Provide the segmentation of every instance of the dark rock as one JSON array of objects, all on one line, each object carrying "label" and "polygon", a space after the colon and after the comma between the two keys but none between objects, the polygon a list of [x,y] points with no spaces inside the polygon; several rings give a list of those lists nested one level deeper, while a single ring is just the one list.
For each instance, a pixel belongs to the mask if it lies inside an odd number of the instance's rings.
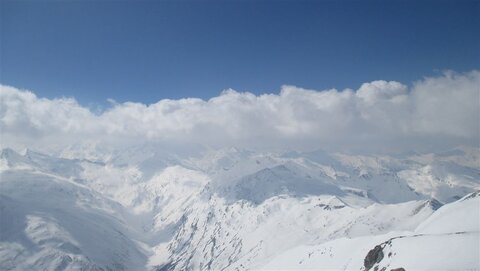
[{"label": "dark rock", "polygon": [[384,256],[382,247],[379,245],[377,245],[377,246],[368,252],[368,253],[364,260],[364,264],[365,270],[370,270],[375,264],[380,262],[383,258]]},{"label": "dark rock", "polygon": [[440,202],[434,198],[433,198],[429,200],[429,204],[430,206],[433,210],[437,210],[444,205]]},{"label": "dark rock", "polygon": [[390,271],[405,271],[405,269],[400,267],[400,268],[391,269]]}]

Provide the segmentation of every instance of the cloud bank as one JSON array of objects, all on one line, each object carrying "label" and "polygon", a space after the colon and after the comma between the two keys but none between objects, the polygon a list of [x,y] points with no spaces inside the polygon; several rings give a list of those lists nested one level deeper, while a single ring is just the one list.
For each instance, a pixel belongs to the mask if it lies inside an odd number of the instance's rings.
[{"label": "cloud bank", "polygon": [[8,86],[0,86],[0,130],[2,147],[27,148],[61,148],[71,144],[90,142],[112,145],[119,144],[123,145],[147,143],[151,142],[169,145],[205,145],[215,147],[238,147],[272,149],[294,149],[305,150],[322,149],[343,151],[356,150],[377,152],[386,151],[413,150],[419,148],[446,148],[457,145],[478,145],[480,138],[480,71],[472,71],[464,74],[449,72],[437,77],[425,78],[409,86],[393,81],[375,81],[362,84],[358,90],[345,89],[340,91],[335,89],[317,91],[291,86],[283,86],[278,94],[266,94],[257,96],[251,93],[226,90],[216,97],[206,100],[191,98],[172,100],[165,99],[150,105],[131,102],[117,104],[97,115],[71,98],[46,99],[37,97],[33,92]]}]

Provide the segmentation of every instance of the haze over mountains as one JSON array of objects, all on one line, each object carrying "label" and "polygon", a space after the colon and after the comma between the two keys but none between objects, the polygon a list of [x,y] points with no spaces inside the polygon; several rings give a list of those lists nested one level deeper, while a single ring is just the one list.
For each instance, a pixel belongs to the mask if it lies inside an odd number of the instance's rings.
[{"label": "haze over mountains", "polygon": [[39,98],[32,92],[7,86],[0,86],[0,270],[253,270],[291,269],[334,270],[480,270],[480,238],[480,120],[480,71],[464,73],[447,72],[440,76],[422,79],[409,86],[393,81],[376,81],[365,83],[357,89],[315,91],[285,85],[279,94],[257,95],[229,90],[207,101],[194,98],[161,101],[150,105],[132,102],[114,103],[99,113],[79,104],[72,98]]}]

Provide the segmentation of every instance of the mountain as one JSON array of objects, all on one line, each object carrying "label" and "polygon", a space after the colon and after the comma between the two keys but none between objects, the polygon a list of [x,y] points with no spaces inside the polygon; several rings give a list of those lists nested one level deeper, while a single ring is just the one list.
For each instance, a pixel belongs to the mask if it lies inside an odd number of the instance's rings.
[{"label": "mountain", "polygon": [[85,186],[68,179],[42,172],[35,172],[23,169],[12,171],[8,170],[1,173],[0,217],[1,224],[0,237],[0,270],[7,270],[108,270],[135,270],[143,267],[146,256],[142,247],[134,240],[128,237],[129,225],[118,215],[122,213],[122,206]]},{"label": "mountain", "polygon": [[[72,146],[56,154],[43,154],[28,149],[20,153],[10,149],[0,151],[0,270],[238,270],[261,269],[350,269],[436,268],[433,261],[468,268],[479,268],[475,256],[478,251],[478,226],[479,198],[475,192],[480,186],[479,150],[464,147],[433,154],[383,155],[356,155],[318,151],[305,153],[297,152],[262,152],[233,148],[216,150],[203,148],[193,151],[176,152],[160,146],[144,145],[114,151],[94,145]],[[436,257],[448,251],[449,242],[463,255],[452,259]]]},{"label": "mountain", "polygon": [[475,192],[455,202],[442,206],[412,231],[400,232],[391,232],[387,234],[353,238],[341,238],[317,245],[308,246],[302,245],[284,252],[262,267],[262,269],[305,270],[318,270],[320,266],[325,269],[345,270],[479,270],[480,240],[480,192]]}]

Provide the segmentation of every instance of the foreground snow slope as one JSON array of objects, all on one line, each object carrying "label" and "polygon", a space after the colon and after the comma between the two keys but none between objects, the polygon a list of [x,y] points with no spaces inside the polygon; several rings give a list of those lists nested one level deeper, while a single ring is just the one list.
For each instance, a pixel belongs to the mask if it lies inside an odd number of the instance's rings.
[{"label": "foreground snow slope", "polygon": [[412,230],[422,221],[432,214],[433,210],[430,205],[423,201],[416,201],[395,205],[386,205],[374,204],[367,207],[354,207],[347,204],[340,198],[329,196],[306,197],[301,200],[289,197],[276,197],[268,200],[259,205],[255,205],[244,201],[228,205],[221,199],[215,197],[203,206],[196,205],[194,209],[188,210],[188,215],[182,224],[173,241],[169,243],[168,250],[171,254],[169,265],[174,270],[195,269],[201,269],[208,265],[208,269],[218,270],[227,267],[238,270],[258,268],[270,258],[282,251],[301,244],[320,243],[345,236],[353,237],[384,233],[394,230],[400,231],[407,230]]},{"label": "foreground snow slope", "polygon": [[0,209],[1,230],[0,235],[0,270],[61,270],[65,269],[94,270],[110,269],[115,270],[141,270],[144,266],[146,256],[140,244],[128,237],[128,226],[120,218],[121,206],[105,198],[88,188],[65,179],[45,174],[25,171],[7,171],[0,173],[1,184]]},{"label": "foreground snow slope", "polygon": [[414,245],[423,251],[433,251],[448,243],[456,244],[464,257],[453,260],[451,264],[465,262],[465,266],[477,266],[467,263],[479,248],[472,245],[478,238],[478,225],[473,222],[479,212],[478,198],[459,199],[479,188],[478,150],[461,148],[437,154],[419,154],[412,156],[366,156],[312,152],[264,153],[237,149],[205,150],[187,155],[173,154],[153,146],[144,145],[110,152],[101,148],[68,148],[58,157],[27,150],[19,152],[4,148],[0,153],[0,270],[243,270],[264,268],[269,269],[361,269],[368,252],[381,243],[385,256],[373,265],[384,267],[429,267],[427,260],[421,266],[418,259],[408,262],[408,246]]},{"label": "foreground snow slope", "polygon": [[393,232],[383,235],[355,238],[342,238],[315,246],[300,246],[282,253],[265,266],[261,269],[281,269],[304,270],[309,269],[314,270],[323,269],[346,270],[388,270],[402,267],[406,270],[480,270],[480,192],[476,192],[456,202],[444,205],[413,231],[403,232]]}]

